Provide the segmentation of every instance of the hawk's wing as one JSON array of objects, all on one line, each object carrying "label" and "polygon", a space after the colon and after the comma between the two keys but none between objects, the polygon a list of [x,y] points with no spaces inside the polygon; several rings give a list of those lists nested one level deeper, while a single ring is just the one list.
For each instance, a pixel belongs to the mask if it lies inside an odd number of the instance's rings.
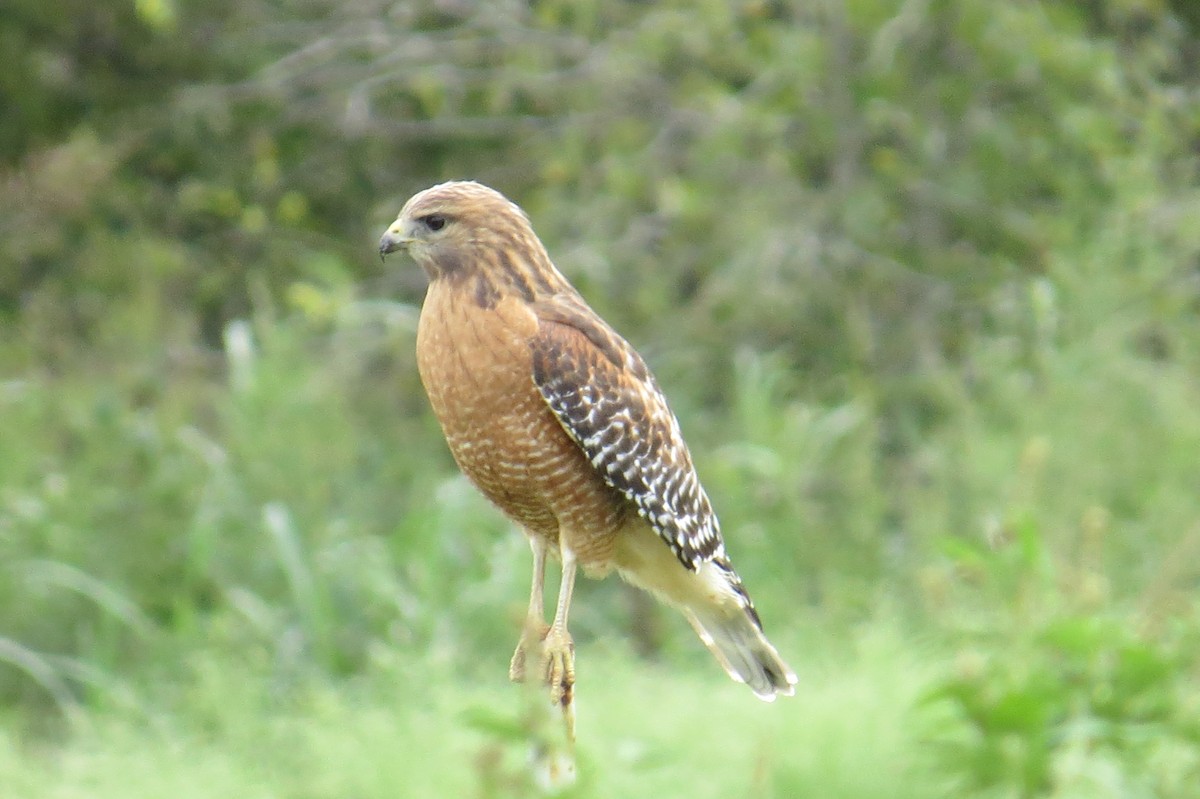
[{"label": "hawk's wing", "polygon": [[702,563],[724,553],[717,519],[699,481],[678,424],[652,374],[636,351],[593,312],[578,295],[561,293],[548,300],[532,303],[539,320],[539,330],[531,342],[534,383],[566,432],[577,443],[606,483],[628,498],[686,568],[696,572]]}]

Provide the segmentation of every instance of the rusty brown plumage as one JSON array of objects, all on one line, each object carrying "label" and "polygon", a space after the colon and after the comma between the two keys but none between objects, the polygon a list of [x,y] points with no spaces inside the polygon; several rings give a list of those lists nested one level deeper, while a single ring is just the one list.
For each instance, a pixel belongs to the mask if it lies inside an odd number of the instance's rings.
[{"label": "rusty brown plumage", "polygon": [[[412,197],[380,242],[381,254],[405,247],[431,279],[418,328],[417,355],[422,380],[456,462],[472,482],[529,536],[535,560],[528,624],[513,659],[511,676],[524,677],[527,653],[537,652],[539,676],[550,682],[554,698],[569,710],[573,686],[573,645],[567,630],[567,616],[576,567],[598,577],[613,571],[681,609],[725,669],[765,699],[793,692],[795,677],[764,636],[755,607],[726,555],[717,518],[699,481],[678,424],[652,374],[636,351],[595,313],[554,266],[522,210],[494,190],[470,181],[437,185]],[[543,619],[542,574],[547,553],[562,560],[563,574],[554,621],[548,628]]]}]

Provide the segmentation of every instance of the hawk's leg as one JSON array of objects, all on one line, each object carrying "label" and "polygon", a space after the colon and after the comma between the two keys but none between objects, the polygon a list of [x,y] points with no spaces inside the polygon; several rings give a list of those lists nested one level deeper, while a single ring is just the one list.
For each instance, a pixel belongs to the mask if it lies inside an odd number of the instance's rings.
[{"label": "hawk's leg", "polygon": [[551,701],[562,708],[568,742],[574,742],[574,707],[573,703],[575,678],[573,641],[567,629],[567,621],[576,573],[576,559],[568,547],[562,545],[562,574],[555,618],[544,640],[542,654],[545,665],[545,678],[550,687]]},{"label": "hawk's leg", "polygon": [[547,635],[549,628],[544,620],[544,581],[547,552],[547,544],[541,538],[530,536],[530,544],[534,555],[533,576],[530,601],[520,638],[510,664],[510,679],[515,682],[525,681],[527,653],[541,651],[543,641]]}]

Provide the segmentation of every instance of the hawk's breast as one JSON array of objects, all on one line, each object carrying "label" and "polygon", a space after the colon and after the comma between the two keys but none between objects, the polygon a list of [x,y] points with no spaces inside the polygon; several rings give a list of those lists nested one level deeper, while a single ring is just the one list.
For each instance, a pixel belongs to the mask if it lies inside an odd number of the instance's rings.
[{"label": "hawk's breast", "polygon": [[613,538],[629,511],[627,501],[605,483],[573,440],[567,435],[533,382],[529,341],[537,332],[538,320],[523,302],[504,296],[492,307],[483,307],[446,280],[432,281],[420,317],[417,344],[418,364],[422,381],[457,464],[482,493],[528,532],[558,543],[561,530],[582,566],[607,569],[612,556]]}]

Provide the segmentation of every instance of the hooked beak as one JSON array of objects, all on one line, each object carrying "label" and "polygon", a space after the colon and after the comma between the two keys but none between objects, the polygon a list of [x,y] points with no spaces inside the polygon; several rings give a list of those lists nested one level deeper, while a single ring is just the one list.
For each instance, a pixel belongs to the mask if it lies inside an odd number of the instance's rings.
[{"label": "hooked beak", "polygon": [[405,248],[413,241],[413,237],[406,234],[398,224],[394,224],[383,235],[380,240],[379,249],[381,260],[387,255],[400,249]]}]

